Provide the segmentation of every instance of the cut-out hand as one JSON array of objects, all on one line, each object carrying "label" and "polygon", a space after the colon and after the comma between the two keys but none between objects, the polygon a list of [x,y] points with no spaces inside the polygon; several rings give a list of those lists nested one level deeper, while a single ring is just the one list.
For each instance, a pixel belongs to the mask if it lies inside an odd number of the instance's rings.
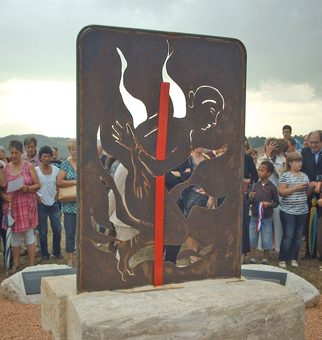
[{"label": "cut-out hand", "polygon": [[112,135],[115,140],[115,142],[131,152],[131,159],[133,167],[133,173],[134,177],[133,184],[133,189],[134,195],[140,199],[144,198],[143,197],[143,190],[148,197],[149,195],[149,189],[151,185],[147,176],[148,171],[145,165],[142,161],[140,157],[140,152],[142,152],[142,149],[137,141],[136,137],[132,128],[128,123],[124,127],[116,120],[116,124],[112,126],[114,132]]},{"label": "cut-out hand", "polygon": [[117,143],[125,148],[130,151],[133,152],[137,146],[138,143],[131,127],[128,123],[125,125],[125,129],[117,120],[116,124],[111,126],[114,132],[112,135],[116,143]]}]

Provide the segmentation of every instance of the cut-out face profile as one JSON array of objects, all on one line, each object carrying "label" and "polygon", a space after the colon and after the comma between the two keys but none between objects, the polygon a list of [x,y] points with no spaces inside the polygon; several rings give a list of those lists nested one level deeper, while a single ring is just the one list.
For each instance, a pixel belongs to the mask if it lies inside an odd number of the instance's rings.
[{"label": "cut-out face profile", "polygon": [[[217,117],[224,109],[225,103],[224,98],[220,92],[220,91],[213,87],[204,85],[200,87],[194,92],[190,91],[189,95],[190,103],[188,104],[189,108],[194,109],[191,114],[193,114],[194,129],[200,129],[205,130],[211,128],[217,124]],[[190,109],[186,112],[190,113]]]}]

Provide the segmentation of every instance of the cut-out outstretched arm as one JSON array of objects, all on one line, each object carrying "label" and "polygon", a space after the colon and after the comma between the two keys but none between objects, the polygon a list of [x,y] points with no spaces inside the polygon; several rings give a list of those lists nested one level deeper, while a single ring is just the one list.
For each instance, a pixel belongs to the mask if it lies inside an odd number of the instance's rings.
[{"label": "cut-out outstretched arm", "polygon": [[150,169],[142,162],[139,156],[143,148],[139,143],[135,135],[131,126],[127,123],[124,128],[117,120],[116,124],[112,126],[114,132],[112,135],[116,143],[117,143],[126,149],[130,151],[131,162],[133,166],[133,173],[134,177],[133,186],[134,195],[141,199],[143,198],[143,190],[148,197],[149,195],[149,189],[151,186],[150,180],[149,182],[147,171],[148,172],[152,173]]}]

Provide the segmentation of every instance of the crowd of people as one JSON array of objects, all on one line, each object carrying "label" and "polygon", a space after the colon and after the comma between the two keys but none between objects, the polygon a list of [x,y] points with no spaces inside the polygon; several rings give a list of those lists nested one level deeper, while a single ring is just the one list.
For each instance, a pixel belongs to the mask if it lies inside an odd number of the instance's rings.
[{"label": "crowd of people", "polygon": [[[245,141],[243,218],[242,233],[242,255],[241,262],[245,264],[245,255],[250,253],[250,263],[255,264],[255,248],[263,250],[262,264],[268,264],[270,250],[275,249],[279,254],[279,266],[285,269],[288,263],[297,268],[302,236],[306,238],[306,252],[303,260],[317,258],[317,251],[322,261],[322,221],[316,218],[312,220],[309,213],[312,206],[317,208],[318,216],[322,215],[319,210],[322,205],[321,183],[322,179],[322,130],[314,131],[305,136],[303,145],[291,136],[292,126],[286,125],[282,128],[283,138],[267,138],[265,142],[264,153],[260,154]],[[45,146],[37,150],[37,141],[35,137],[26,137],[23,144],[16,140],[11,141],[8,149],[10,157],[6,157],[6,149],[0,145],[0,190],[1,204],[0,217],[2,222],[0,230],[4,248],[5,248],[7,226],[5,222],[10,206],[15,222],[12,226],[12,253],[11,274],[19,270],[21,256],[28,254],[31,267],[35,262],[35,256],[39,253],[42,262],[47,262],[50,257],[48,246],[48,217],[53,233],[52,256],[60,259],[64,258],[61,252],[61,235],[62,227],[61,218],[63,213],[66,238],[66,252],[68,256],[67,263],[70,267],[74,267],[73,256],[75,249],[76,221],[77,210],[76,197],[60,203],[58,199],[59,193],[65,188],[76,188],[77,173],[76,168],[77,160],[76,139],[70,139],[67,144],[70,156],[66,161],[58,161],[58,148]],[[206,151],[202,148],[194,149],[188,160],[165,175],[165,185],[167,190],[171,190],[174,186],[187,180],[199,163],[207,159],[221,156],[227,151],[227,144],[220,149]],[[208,196],[202,188],[192,185],[184,191],[177,203],[186,218],[194,206],[209,208],[218,207],[223,203],[223,198],[217,199]],[[98,158],[118,183],[127,171],[114,156],[104,155],[102,146],[97,144]],[[111,206],[113,202],[112,195],[110,201],[110,219],[115,228],[109,234],[120,240],[133,237],[133,228],[120,224]],[[181,246],[164,245],[164,260],[175,263]],[[190,261],[191,265],[201,259],[198,255],[201,246],[193,239],[188,237],[187,244],[191,252]],[[8,183],[18,180],[22,176],[23,184],[18,190],[10,191]],[[117,254],[117,248],[112,241],[109,245],[109,250]],[[21,253],[22,234],[25,248]],[[101,227],[98,231],[105,233],[105,228]],[[312,228],[312,223],[318,224],[316,229]]]},{"label": "crowd of people", "polygon": [[[306,243],[306,250],[303,260],[315,259],[319,253],[319,258],[322,262],[322,221],[320,220],[322,203],[321,185],[322,177],[322,130],[314,131],[305,136],[303,144],[291,136],[292,130],[291,125],[285,125],[282,130],[283,134],[283,139],[270,138],[266,139],[263,155],[258,155],[256,150],[251,148],[247,140],[245,142],[245,153],[251,155],[258,171],[259,181],[255,180],[247,183],[245,194],[250,206],[251,214],[248,233],[244,228],[243,240],[246,245],[242,252],[248,252],[247,241],[248,235],[250,242],[250,263],[255,265],[255,250],[257,246],[263,250],[262,264],[267,264],[270,249],[275,249],[279,254],[279,267],[286,268],[288,263],[293,267],[298,267],[298,261],[302,238],[305,237]],[[246,219],[247,210],[244,214],[244,223]],[[318,208],[312,210],[312,206]]]},{"label": "crowd of people", "polygon": [[[70,155],[68,159],[62,162],[58,158],[58,149],[54,147],[44,146],[37,150],[37,139],[31,136],[25,138],[23,143],[17,140],[10,141],[8,149],[10,157],[5,156],[6,149],[0,145],[0,186],[1,208],[0,212],[1,224],[0,230],[4,251],[6,247],[6,235],[8,227],[6,223],[6,218],[10,212],[14,222],[11,228],[11,242],[12,256],[10,273],[13,274],[20,269],[20,257],[28,255],[30,267],[34,265],[36,256],[41,256],[42,263],[48,262],[50,255],[48,249],[48,217],[53,232],[52,249],[52,256],[61,260],[65,257],[61,253],[61,233],[62,229],[61,214],[64,213],[64,224],[66,235],[66,251],[68,255],[67,265],[73,268],[73,254],[75,250],[76,222],[76,139],[70,139],[67,144]],[[60,188],[70,187],[75,186],[75,196],[73,201],[59,203],[58,198]],[[25,249],[21,251],[22,244]]]}]

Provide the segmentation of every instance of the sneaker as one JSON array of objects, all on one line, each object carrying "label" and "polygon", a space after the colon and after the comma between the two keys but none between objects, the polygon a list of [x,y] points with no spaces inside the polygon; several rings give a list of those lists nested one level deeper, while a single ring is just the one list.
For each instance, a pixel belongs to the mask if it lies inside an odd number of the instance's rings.
[{"label": "sneaker", "polygon": [[256,264],[256,261],[252,259],[251,259],[249,263],[250,264]]},{"label": "sneaker", "polygon": [[264,260],[260,263],[263,265],[268,265],[268,264],[267,260]]},{"label": "sneaker", "polygon": [[298,265],[297,261],[293,260],[291,262],[291,266],[294,267],[298,267]]},{"label": "sneaker", "polygon": [[280,261],[282,262],[278,262],[280,263],[278,264],[280,268],[286,268],[286,262],[284,261]]}]

